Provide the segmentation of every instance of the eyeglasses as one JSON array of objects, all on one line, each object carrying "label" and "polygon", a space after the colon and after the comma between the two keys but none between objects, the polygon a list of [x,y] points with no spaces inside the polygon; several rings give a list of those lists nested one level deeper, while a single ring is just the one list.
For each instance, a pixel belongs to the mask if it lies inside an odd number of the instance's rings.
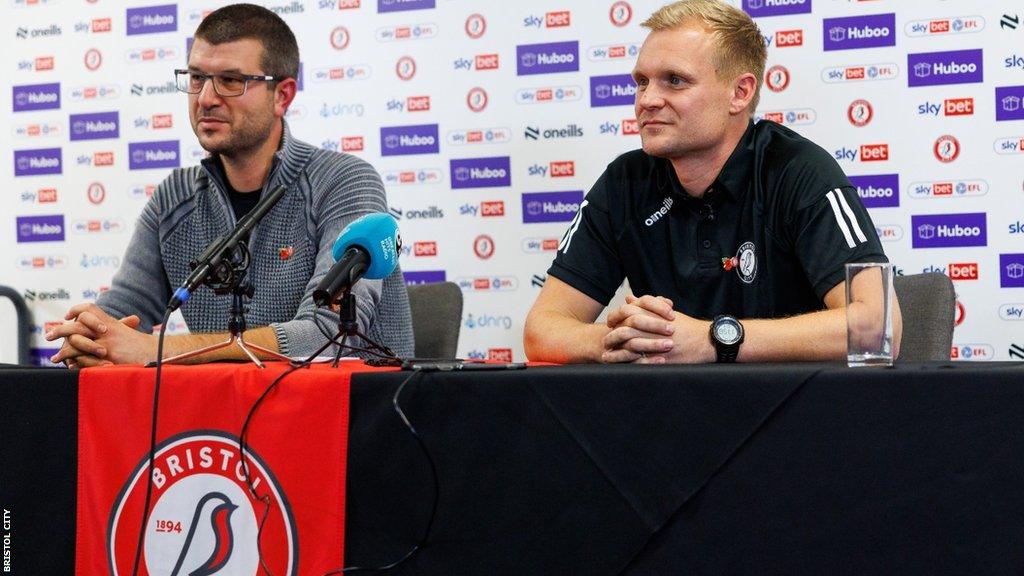
[{"label": "eyeglasses", "polygon": [[217,95],[224,97],[236,97],[245,94],[249,81],[261,81],[270,82],[282,80],[285,78],[265,75],[251,75],[227,73],[217,74],[210,74],[184,69],[175,69],[177,90],[190,94],[199,94],[203,89],[207,80],[212,80],[214,89]]}]

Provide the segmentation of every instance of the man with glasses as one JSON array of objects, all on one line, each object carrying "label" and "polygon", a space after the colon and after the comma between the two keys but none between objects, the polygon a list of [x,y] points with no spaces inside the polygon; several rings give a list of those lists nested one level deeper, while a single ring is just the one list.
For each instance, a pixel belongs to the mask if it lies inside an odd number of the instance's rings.
[{"label": "man with glasses", "polygon": [[[245,332],[246,342],[289,356],[306,356],[326,342],[320,328],[334,332],[339,322],[336,312],[314,308],[311,292],[333,263],[331,248],[341,229],[364,214],[387,211],[383,184],[371,165],[353,156],[326,151],[293,138],[284,117],[297,91],[299,56],[295,36],[280,17],[263,7],[237,3],[211,12],[198,26],[185,69],[175,71],[177,88],[188,95],[190,121],[201,146],[210,154],[197,166],[175,170],[159,186],[141,214],[123,262],[108,289],[95,302],[73,306],[65,318],[70,321],[46,333],[47,340],[66,339],[52,361],[80,367],[111,363],[144,363],[156,360],[157,342],[151,327],[160,321],[173,289],[183,282],[204,249],[225,234],[271,190],[283,185],[288,190],[258,225],[249,239],[251,257],[246,278],[256,291],[248,305],[247,324],[259,327]],[[412,356],[411,318],[401,271],[397,270],[383,281],[362,280],[354,287],[360,331],[402,356]],[[197,291],[181,310],[191,334],[166,337],[164,358],[225,341],[231,299],[204,288]],[[242,349],[231,345],[194,360],[245,359]]]}]

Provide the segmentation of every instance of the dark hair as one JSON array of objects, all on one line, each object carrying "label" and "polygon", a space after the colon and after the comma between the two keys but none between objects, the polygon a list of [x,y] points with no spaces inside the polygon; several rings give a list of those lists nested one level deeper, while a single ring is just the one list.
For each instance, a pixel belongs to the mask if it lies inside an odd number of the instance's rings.
[{"label": "dark hair", "polygon": [[195,37],[215,45],[246,39],[254,39],[261,42],[263,49],[261,64],[264,73],[271,76],[297,78],[299,63],[299,52],[295,36],[286,23],[275,13],[261,6],[243,3],[225,6],[210,13],[201,22],[195,33]]}]

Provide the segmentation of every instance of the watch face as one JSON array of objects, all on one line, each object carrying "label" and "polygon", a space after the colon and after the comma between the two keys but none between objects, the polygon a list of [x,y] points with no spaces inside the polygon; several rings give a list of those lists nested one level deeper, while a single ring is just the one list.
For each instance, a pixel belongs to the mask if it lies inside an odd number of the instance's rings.
[{"label": "watch face", "polygon": [[720,322],[715,326],[715,335],[717,340],[727,345],[736,342],[740,336],[739,328],[735,323],[728,321]]}]

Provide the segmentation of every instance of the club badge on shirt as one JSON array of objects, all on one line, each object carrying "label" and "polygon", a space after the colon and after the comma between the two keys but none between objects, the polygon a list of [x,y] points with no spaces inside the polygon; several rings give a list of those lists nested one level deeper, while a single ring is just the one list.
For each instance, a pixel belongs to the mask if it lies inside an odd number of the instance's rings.
[{"label": "club badge on shirt", "polygon": [[757,270],[757,263],[755,247],[752,242],[745,242],[739,248],[735,256],[722,258],[722,266],[725,271],[729,271],[735,269],[740,279],[745,283],[749,284],[753,282],[756,276]]}]

